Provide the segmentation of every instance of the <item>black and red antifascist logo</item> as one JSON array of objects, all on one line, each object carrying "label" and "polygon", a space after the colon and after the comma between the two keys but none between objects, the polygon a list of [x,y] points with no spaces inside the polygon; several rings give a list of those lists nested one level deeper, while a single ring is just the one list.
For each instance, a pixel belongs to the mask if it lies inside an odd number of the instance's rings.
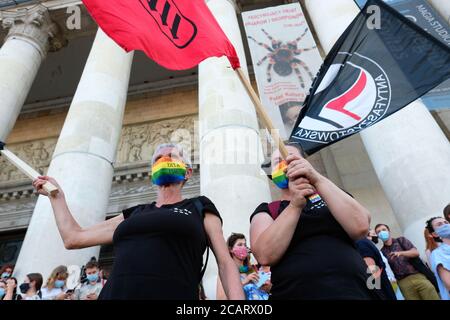
[{"label": "black and red antifascist logo", "polygon": [[292,138],[322,144],[327,144],[341,139],[346,136],[354,134],[372,125],[382,119],[388,110],[391,102],[392,92],[389,77],[383,68],[374,60],[358,53],[338,52],[338,60],[343,62],[336,61],[330,66],[314,94],[311,105]]},{"label": "black and red antifascist logo", "polygon": [[179,9],[175,0],[139,0],[141,4],[156,23],[161,31],[176,47],[181,49],[186,47],[193,41],[197,34],[197,28],[193,21],[187,18]]}]

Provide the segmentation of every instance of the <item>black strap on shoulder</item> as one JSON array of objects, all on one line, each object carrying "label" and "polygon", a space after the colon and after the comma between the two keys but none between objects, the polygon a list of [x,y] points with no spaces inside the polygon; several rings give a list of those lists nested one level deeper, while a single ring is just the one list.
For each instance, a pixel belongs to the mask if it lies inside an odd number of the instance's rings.
[{"label": "black strap on shoulder", "polygon": [[4,142],[0,141],[0,151],[4,149],[4,147],[6,144]]},{"label": "black strap on shoulder", "polygon": [[[209,258],[209,252],[210,244],[208,236],[205,229],[205,235],[207,243],[207,251],[206,260],[201,271],[200,276],[200,282],[202,281],[204,274],[206,270]],[[203,209],[204,208],[203,204],[198,197],[194,200],[194,204],[201,218],[201,222],[202,221],[204,220]]]}]

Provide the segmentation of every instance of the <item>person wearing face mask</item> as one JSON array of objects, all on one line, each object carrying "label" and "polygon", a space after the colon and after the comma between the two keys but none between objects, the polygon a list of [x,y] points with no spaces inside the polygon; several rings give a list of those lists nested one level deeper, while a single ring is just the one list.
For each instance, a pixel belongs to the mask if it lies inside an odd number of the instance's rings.
[{"label": "person wearing face mask", "polygon": [[[250,253],[246,241],[245,235],[237,233],[233,233],[228,239],[227,242],[230,254],[239,270],[241,282],[246,296],[246,300],[268,300],[271,286],[270,279],[264,280],[263,278],[264,283],[260,283],[260,270],[258,270],[257,266],[252,266],[250,262]],[[217,300],[224,300],[228,299],[218,278],[217,291]],[[261,268],[261,272],[264,272]],[[268,277],[265,274],[264,277]]]},{"label": "person wearing face mask", "polygon": [[5,295],[3,296],[3,300],[19,300],[21,299],[21,295],[19,294],[17,294],[17,290],[18,284],[17,279],[13,277],[11,277],[5,281],[2,281],[6,283],[5,291]]},{"label": "person wearing face mask", "polygon": [[432,252],[430,257],[431,267],[436,277],[439,287],[440,295],[442,300],[450,300],[450,223],[442,217],[435,217],[427,221],[427,228],[433,237],[438,237],[442,240],[442,244]]},{"label": "person wearing face mask", "polygon": [[431,253],[437,248],[438,248],[442,241],[440,238],[436,238],[431,234],[427,226],[424,229],[424,237],[426,245],[425,251],[426,261],[427,266],[431,269]]},{"label": "person wearing face mask", "polygon": [[378,237],[373,230],[369,230],[368,236],[364,239],[359,240],[355,242],[357,248],[359,252],[368,266],[368,270],[372,274],[373,278],[372,284],[381,296],[383,300],[397,300],[396,296],[391,283],[386,272],[386,266],[382,258],[382,255],[376,246],[374,245],[378,243]]},{"label": "person wearing face mask", "polygon": [[0,270],[0,275],[1,280],[7,281],[6,280],[11,277],[14,269],[14,265],[8,264],[6,265],[4,265]]},{"label": "person wearing face mask", "polygon": [[[216,259],[219,273],[227,295],[232,299],[245,299],[244,294],[235,265],[228,252],[222,229],[222,220],[216,206],[206,197],[202,196],[190,199],[183,199],[182,189],[192,175],[190,160],[181,146],[173,144],[158,145],[151,159],[152,168],[151,179],[157,190],[156,201],[126,209],[116,217],[87,228],[81,227],[76,221],[70,211],[63,190],[52,177],[41,176],[32,183],[39,194],[49,197],[60,234],[67,249],[77,249],[106,244],[114,244],[115,261],[109,278],[99,296],[99,300],[109,299],[156,300],[199,300],[198,287],[203,275],[203,254],[210,246]],[[58,187],[59,191],[58,195],[50,196],[42,187],[48,180]]]},{"label": "person wearing face mask", "polygon": [[0,280],[0,300],[4,300],[3,299],[6,294],[6,291],[7,285],[6,281],[2,280]]},{"label": "person wearing face mask", "polygon": [[5,296],[2,300],[41,300],[41,292],[40,292],[43,281],[42,275],[38,273],[31,273],[26,276],[23,283],[19,287],[21,294],[17,295],[15,294],[16,290],[16,282],[12,278],[7,281],[7,287]]},{"label": "person wearing face mask", "polygon": [[[430,272],[420,259],[418,251],[410,241],[404,237],[392,238],[389,227],[385,224],[378,224],[375,228],[378,237],[383,243],[382,252],[387,259],[394,273],[405,300],[440,300],[439,296],[433,284],[428,278],[426,274]],[[430,277],[433,277],[432,272]]]},{"label": "person wearing face mask", "polygon": [[66,266],[59,266],[53,270],[50,276],[47,281],[46,285],[42,289],[42,300],[64,300],[70,297],[66,292],[67,288],[66,287],[66,282],[68,275],[68,271]]},{"label": "person wearing face mask", "polygon": [[85,266],[86,278],[86,282],[82,284],[81,288],[75,290],[74,295],[70,298],[73,300],[97,300],[103,287],[101,280],[99,276],[99,272],[98,263],[95,261],[89,261]]},{"label": "person wearing face mask", "polygon": [[279,201],[260,204],[251,216],[250,238],[252,251],[259,263],[271,267],[272,284],[271,299],[303,299],[307,300],[332,299],[365,300],[380,299],[378,294],[368,288],[366,282],[371,275],[366,272],[367,266],[355,247],[355,241],[367,236],[370,220],[370,213],[351,196],[316,171],[306,159],[299,145],[295,144],[287,144],[289,156],[284,162],[278,150],[272,154],[272,180],[281,190],[281,197]]}]

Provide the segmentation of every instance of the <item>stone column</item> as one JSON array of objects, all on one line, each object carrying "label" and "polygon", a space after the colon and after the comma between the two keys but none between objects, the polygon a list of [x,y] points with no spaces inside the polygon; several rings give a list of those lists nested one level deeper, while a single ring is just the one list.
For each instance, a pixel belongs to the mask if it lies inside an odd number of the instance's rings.
[{"label": "stone column", "polygon": [[[201,63],[199,67],[199,102],[201,193],[211,199],[216,205],[224,220],[223,230],[226,239],[233,231],[246,234],[248,239],[249,227],[249,216],[259,203],[270,201],[271,197],[267,178],[261,173],[262,151],[259,135],[258,122],[255,110],[250,99],[234,71],[229,66],[228,59],[223,58],[211,58]],[[245,57],[241,35],[236,14],[236,5],[234,1],[222,0],[208,0],[207,5],[236,49],[240,59],[242,68],[247,74],[247,63]],[[205,288],[208,298],[215,299],[217,267],[213,257],[209,262],[209,266],[204,279]]]},{"label": "stone column", "polygon": [[13,127],[32,85],[40,66],[51,46],[56,50],[61,47],[61,42],[55,41],[58,29],[56,25],[52,22],[48,11],[44,6],[39,5],[25,11],[15,12],[0,12],[3,28],[10,29],[4,43],[0,50],[0,112],[2,116],[0,118],[0,141],[5,141]]},{"label": "stone column", "polygon": [[[49,176],[55,177],[65,192],[68,205],[74,217],[82,227],[91,226],[105,219],[113,175],[113,165],[121,131],[124,109],[126,102],[133,53],[127,54],[99,29],[59,138],[48,172]],[[100,247],[68,251],[64,247],[61,237],[57,229],[50,202],[47,197],[39,197],[16,265],[15,274],[20,282],[28,272],[40,272],[46,278],[55,266],[62,265],[83,265],[93,256],[98,257]]]},{"label": "stone column", "polygon": [[[412,241],[423,255],[425,246],[423,235],[425,222],[429,217],[442,215],[442,210],[449,201],[450,189],[450,158],[450,144],[429,112],[421,101],[417,100],[402,110],[372,127],[361,132],[362,139],[379,180],[401,227],[404,235]],[[359,11],[353,0],[314,1],[310,0],[304,0],[306,7],[323,49],[327,53],[335,42]]]}]

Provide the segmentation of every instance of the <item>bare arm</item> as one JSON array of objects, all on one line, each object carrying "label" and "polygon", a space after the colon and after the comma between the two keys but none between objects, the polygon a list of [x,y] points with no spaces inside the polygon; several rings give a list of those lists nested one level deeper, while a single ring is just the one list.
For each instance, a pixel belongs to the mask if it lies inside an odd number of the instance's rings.
[{"label": "bare arm", "polygon": [[289,204],[274,222],[270,215],[264,212],[259,213],[253,217],[250,228],[250,239],[252,251],[259,263],[263,265],[273,266],[278,262],[285,253],[291,241],[301,215],[301,209]]},{"label": "bare arm", "polygon": [[216,300],[226,300],[228,299],[223,288],[222,284],[220,280],[220,277],[217,277],[217,281],[216,296]]},{"label": "bare arm", "polygon": [[445,287],[449,292],[450,290],[450,272],[449,270],[445,268],[440,264],[437,268],[439,276]]},{"label": "bare arm", "polygon": [[402,251],[402,255],[408,258],[415,258],[420,256],[420,254],[416,248],[412,248],[412,249],[406,251]]},{"label": "bare arm", "polygon": [[[114,232],[117,227],[124,219],[123,214],[108,220],[87,228],[82,228],[74,218],[69,209],[63,192],[61,188],[53,178],[43,176],[34,181],[33,185],[37,190],[39,194],[48,196],[52,206],[57,226],[65,246],[68,249],[79,249],[99,245],[112,243],[112,239]],[[60,191],[54,196],[50,196],[42,189],[42,185],[47,181],[49,181],[56,185]]]},{"label": "bare arm", "polygon": [[206,213],[204,221],[205,229],[211,244],[211,248],[213,251],[217,262],[220,279],[227,297],[231,300],[245,300],[245,297],[240,280],[239,274],[235,264],[229,254],[228,248],[224,239],[220,219],[216,216],[212,214]]},{"label": "bare arm", "polygon": [[7,281],[6,293],[3,299],[4,300],[13,300],[14,288],[16,288],[16,285],[14,281],[15,280],[9,279]]},{"label": "bare arm", "polygon": [[326,203],[333,216],[346,232],[353,240],[358,240],[366,236],[369,228],[370,220],[370,213],[363,206],[325,177],[321,175],[313,168],[309,162],[302,158],[291,154],[286,160],[289,164],[287,174],[290,181],[295,180],[302,177],[307,179],[317,190],[320,195]]},{"label": "bare arm", "polygon": [[276,264],[285,253],[288,248],[300,219],[301,213],[306,204],[306,197],[314,193],[314,189],[307,179],[301,178],[294,180],[289,180],[289,191],[291,196],[291,200],[289,204],[277,218],[275,221],[267,213],[263,212],[255,215],[251,223],[250,232],[250,238],[252,250],[257,260],[261,265],[272,266]]},{"label": "bare arm", "polygon": [[366,209],[353,198],[338,187],[325,177],[321,176],[321,178],[316,185],[318,192],[323,198],[330,210],[336,220],[353,240],[358,240],[365,237],[368,233],[370,221],[370,212]]},{"label": "bare arm", "polygon": [[416,248],[411,248],[410,250],[394,252],[391,252],[389,255],[394,258],[396,257],[403,256],[409,258],[415,258],[421,256]]}]

